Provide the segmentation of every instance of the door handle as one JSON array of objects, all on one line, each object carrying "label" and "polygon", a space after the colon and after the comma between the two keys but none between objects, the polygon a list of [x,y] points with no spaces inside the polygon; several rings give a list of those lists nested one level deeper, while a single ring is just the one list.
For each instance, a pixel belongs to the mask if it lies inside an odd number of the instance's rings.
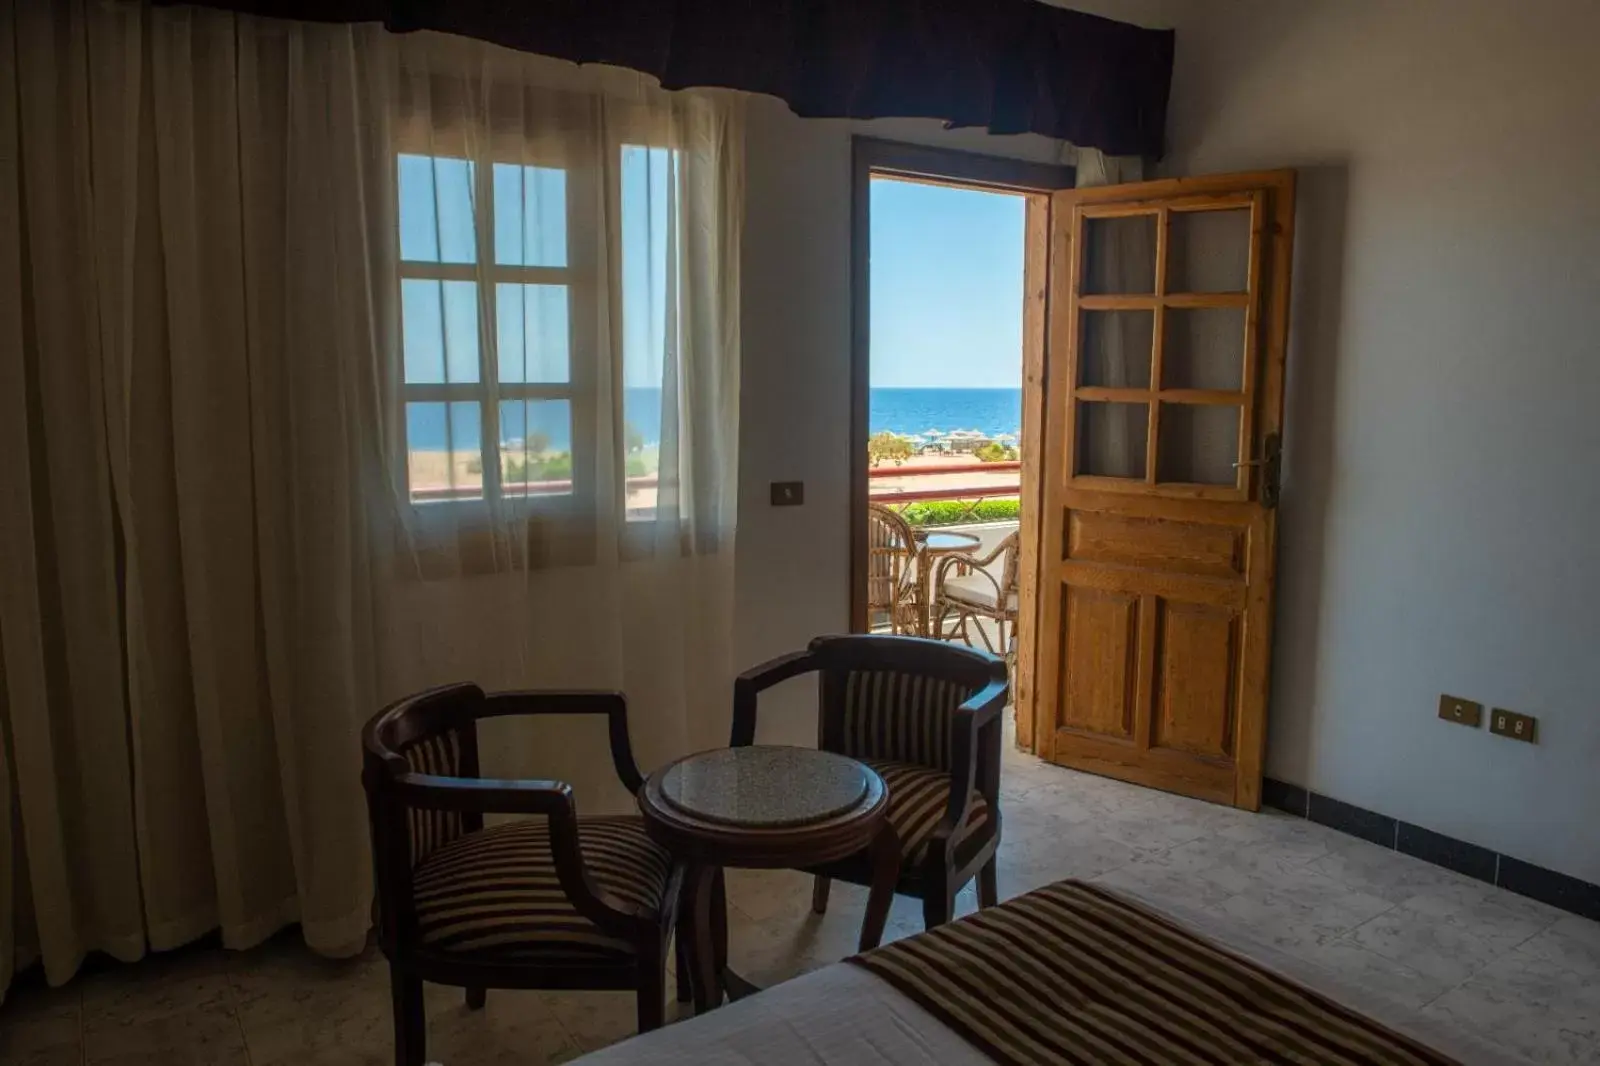
[{"label": "door handle", "polygon": [[1260,458],[1236,461],[1233,465],[1235,469],[1250,467],[1262,467],[1262,481],[1260,501],[1265,507],[1274,508],[1278,505],[1280,493],[1281,455],[1281,439],[1278,433],[1267,434],[1263,442],[1262,454]]}]

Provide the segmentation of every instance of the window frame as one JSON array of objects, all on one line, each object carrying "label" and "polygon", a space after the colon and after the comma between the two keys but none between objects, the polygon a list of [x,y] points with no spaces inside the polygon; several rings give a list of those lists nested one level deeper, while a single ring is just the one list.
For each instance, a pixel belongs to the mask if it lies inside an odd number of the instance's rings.
[{"label": "window frame", "polygon": [[[394,146],[396,234],[400,224],[399,167],[402,156],[466,161],[471,169],[470,195],[474,234],[474,263],[450,263],[439,260],[406,259],[396,245],[394,290],[402,308],[404,281],[465,281],[476,285],[478,381],[414,383],[406,380],[403,313],[399,336],[398,375],[400,425],[397,474],[415,523],[425,529],[437,521],[452,527],[489,524],[492,509],[513,501],[530,518],[577,518],[593,512],[597,486],[597,459],[594,448],[599,348],[593,331],[598,313],[598,264],[594,253],[602,211],[592,194],[594,159],[571,159],[572,153],[539,152],[535,143],[495,149],[505,138],[482,138],[477,151],[470,150],[477,138],[459,138],[469,143],[399,143]],[[495,255],[494,166],[558,168],[566,174],[566,266],[500,264]],[[501,284],[563,286],[567,299],[568,357],[566,382],[506,382],[500,380],[498,303]],[[409,403],[476,403],[479,409],[482,486],[476,495],[439,499],[416,499],[411,480]],[[567,401],[572,472],[567,493],[506,492],[502,474],[501,404],[507,401]],[[448,346],[441,337],[444,365],[449,366]],[[595,148],[585,145],[579,154],[594,155]]]}]

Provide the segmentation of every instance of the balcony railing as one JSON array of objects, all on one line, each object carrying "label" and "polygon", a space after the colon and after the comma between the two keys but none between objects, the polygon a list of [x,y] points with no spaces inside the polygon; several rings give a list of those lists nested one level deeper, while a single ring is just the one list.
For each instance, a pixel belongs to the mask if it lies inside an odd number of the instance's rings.
[{"label": "balcony railing", "polygon": [[[869,469],[869,498],[871,502],[892,507],[904,514],[915,525],[950,525],[986,520],[982,505],[987,500],[1014,499],[1020,496],[1021,461],[997,461],[922,467],[876,467]],[[920,522],[913,504],[936,501],[953,501],[964,506],[940,516],[936,521]],[[937,477],[943,479],[967,475],[971,480],[951,483],[946,480],[924,487],[905,487],[882,485],[887,479],[910,480]],[[996,480],[992,477],[980,479],[974,475],[993,475],[1012,473],[1015,479]],[[1004,517],[990,520],[1005,521]]]}]

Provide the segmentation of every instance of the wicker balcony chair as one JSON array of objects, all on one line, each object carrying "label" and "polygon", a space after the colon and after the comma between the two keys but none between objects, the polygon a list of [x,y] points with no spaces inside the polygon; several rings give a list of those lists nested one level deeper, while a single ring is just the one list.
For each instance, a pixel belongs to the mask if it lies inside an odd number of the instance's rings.
[{"label": "wicker balcony chair", "polygon": [[[939,560],[933,576],[932,634],[944,640],[957,640],[974,646],[973,633],[987,650],[1004,658],[1009,676],[1014,678],[1016,659],[1016,626],[1018,617],[1020,532],[1012,532],[987,555],[951,555]],[[994,638],[977,622],[984,618],[996,624]],[[998,579],[988,570],[998,559],[1001,563],[1001,575]]]},{"label": "wicker balcony chair", "polygon": [[882,505],[868,504],[868,603],[869,621],[881,615],[886,616],[892,633],[920,633],[923,627],[916,583],[917,545],[912,529],[901,515]]},{"label": "wicker balcony chair", "polygon": [[[376,872],[379,941],[390,967],[397,1066],[420,1066],[426,1060],[422,982],[464,986],[469,1008],[484,1007],[487,988],[636,990],[639,1030],[662,1026],[665,1012],[665,960],[682,874],[667,852],[649,839],[638,816],[579,817],[570,785],[557,780],[481,780],[476,722],[492,716],[574,714],[605,716],[616,775],[632,793],[643,785],[629,743],[625,703],[621,694],[594,692],[503,692],[486,695],[474,684],[458,684],[418,694],[390,705],[367,723],[363,733],[364,769]],[[484,828],[485,813],[530,816]]]},{"label": "wicker balcony chair", "polygon": [[[919,638],[883,635],[817,637],[805,651],[783,656],[744,673],[736,681],[732,746],[754,743],[759,693],[785,680],[812,671],[820,674],[819,748],[861,760],[881,774],[888,788],[888,820],[899,839],[902,865],[896,892],[921,898],[927,928],[951,920],[956,893],[976,875],[980,907],[997,902],[995,857],[1001,836],[999,795],[1001,712],[1009,699],[1004,663],[985,652]],[[873,870],[866,852],[809,872],[816,876],[812,906],[819,914],[825,910],[831,878],[870,886]]]}]

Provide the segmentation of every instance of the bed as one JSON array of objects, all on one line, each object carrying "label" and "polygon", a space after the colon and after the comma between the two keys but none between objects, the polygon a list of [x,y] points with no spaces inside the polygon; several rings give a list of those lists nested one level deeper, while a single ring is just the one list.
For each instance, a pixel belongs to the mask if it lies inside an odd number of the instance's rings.
[{"label": "bed", "polygon": [[[1183,1040],[1153,1052],[1118,1043],[1117,1024],[1137,1040],[1148,1036],[1151,1010],[1162,1010],[1160,973],[1152,973],[1148,989],[1131,983],[1081,1011],[1097,1020],[1087,1036],[1044,1033],[1045,1043],[1009,1040],[1014,1029],[1028,1030],[1028,1023],[984,1027],[972,1020],[1014,1010],[1021,991],[1056,983],[1070,994],[1072,972],[1085,975],[1111,960],[1134,958],[1125,945],[1109,939],[1098,946],[1054,941],[1033,956],[1055,960],[1049,973],[1031,973],[1028,950],[1011,951],[1003,937],[1009,932],[1032,940],[1050,934],[1031,924],[1082,907],[1096,929],[1126,920],[1195,954],[1173,955],[1174,972],[1194,973],[1195,959],[1208,959],[1230,968],[1220,978],[1207,974],[1206,987],[1230,987],[1235,977],[1246,982],[1240,1002],[1254,1004],[1257,997],[1301,1011],[1302,1002],[1337,1019],[1333,1027],[1347,1043],[1301,1061],[1513,1065],[1525,1062],[1250,939],[1248,930],[1219,924],[1218,919],[1165,906],[1159,912],[1136,899],[1069,880],[1038,890],[968,920],[891,945],[871,955],[826,967],[700,1017],[619,1044],[578,1060],[586,1066],[634,1066],[642,1063],[717,1066],[885,1066],[929,1062],[957,1066],[1056,1061],[1141,1061],[1202,1061],[1288,1061],[1281,1048],[1253,1041],[1304,1037],[1293,1018],[1284,1023],[1271,1008],[1227,1017],[1222,999],[1217,1024],[1191,1016],[1184,1024],[1211,1037],[1224,1033],[1259,1051],[1253,1055],[1208,1045],[1187,1056]],[[1147,971],[1124,965],[1121,977],[1106,970],[1102,990],[1121,980],[1143,980]],[[1267,1019],[1256,1032],[1231,1031],[1232,1021],[1255,1025],[1258,1015]],[[973,951],[986,940],[1008,946],[1005,952]],[[1041,1001],[1055,1019],[1067,1021],[1065,1008]],[[970,979],[990,967],[985,980]]]}]

